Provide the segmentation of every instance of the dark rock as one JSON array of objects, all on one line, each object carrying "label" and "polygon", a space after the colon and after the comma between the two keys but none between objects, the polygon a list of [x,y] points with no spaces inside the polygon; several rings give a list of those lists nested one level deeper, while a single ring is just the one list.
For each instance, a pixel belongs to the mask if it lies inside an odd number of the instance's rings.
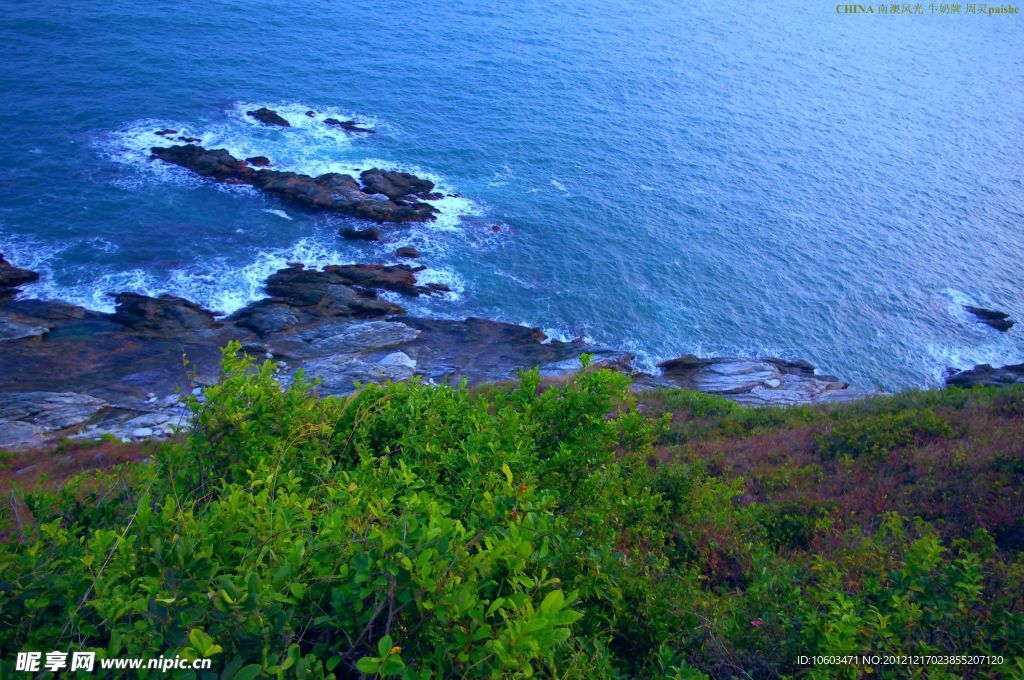
[{"label": "dark rock", "polygon": [[405,312],[400,306],[377,298],[373,288],[392,290],[414,295],[419,292],[415,285],[415,276],[410,272],[386,272],[381,265],[347,265],[334,267],[325,267],[324,271],[318,271],[314,268],[290,268],[280,270],[267,279],[266,291],[278,301],[296,307],[317,306],[332,315],[353,316],[383,316]]},{"label": "dark rock", "polygon": [[211,328],[214,318],[212,313],[195,303],[176,296],[164,295],[154,298],[134,293],[122,293],[115,297],[116,309],[110,319],[136,332],[170,335]]},{"label": "dark rock", "polygon": [[520,369],[544,366],[570,360],[578,362],[579,356],[588,349],[572,343],[549,341],[540,329],[470,317],[462,321],[435,319],[403,318],[401,322],[422,332],[415,340],[402,347],[403,351],[417,358],[417,373],[438,382],[453,384],[464,378],[472,385],[514,379]]},{"label": "dark rock", "polygon": [[180,145],[169,147],[153,147],[151,151],[154,157],[167,162],[182,166],[202,176],[220,179],[234,178],[238,179],[251,177],[254,172],[246,163],[235,158],[225,149],[208,150],[196,145]]},{"label": "dark rock", "polygon": [[978,320],[996,329],[1004,332],[1009,330],[1013,326],[1015,322],[1009,318],[1007,313],[1000,311],[965,305],[964,309],[975,316]]},{"label": "dark rock", "polygon": [[366,192],[372,194],[382,194],[393,200],[397,200],[411,195],[415,196],[431,192],[434,187],[434,182],[419,178],[409,173],[393,171],[386,171],[376,168],[372,168],[361,173],[360,177]]},{"label": "dark rock", "polygon": [[9,262],[0,253],[0,299],[11,296],[17,292],[17,287],[26,284],[34,282],[39,279],[39,274],[32,271],[14,266]]},{"label": "dark rock", "polygon": [[[416,201],[398,201],[387,198],[381,200],[368,194],[379,193],[375,188],[369,192],[363,190],[355,179],[346,174],[328,173],[314,178],[304,174],[263,169],[255,170],[246,163],[235,158],[224,149],[209,150],[193,145],[169,147],[152,147],[154,157],[189,169],[203,176],[227,182],[251,185],[281,199],[310,209],[330,211],[381,222],[407,222],[432,220],[437,210],[429,204]],[[387,181],[392,188],[400,185],[413,190],[433,184],[406,173],[386,173],[378,170],[380,181]]]},{"label": "dark rock", "polygon": [[763,360],[773,365],[782,372],[795,375],[808,376],[814,376],[816,371],[815,366],[804,360],[789,360],[778,358],[770,357]]},{"label": "dark rock", "polygon": [[352,133],[376,134],[376,131],[370,128],[362,127],[354,121],[342,121],[332,118],[328,118],[323,122],[332,127],[336,127]]},{"label": "dark rock", "polygon": [[413,259],[421,257],[420,251],[414,247],[410,246],[405,246],[398,248],[395,252],[396,257],[407,258]]},{"label": "dark rock", "polygon": [[178,130],[172,129],[166,128],[168,129],[156,130],[155,134],[163,136],[174,135],[178,134]]},{"label": "dark rock", "polygon": [[430,283],[426,284],[427,291],[431,294],[441,294],[451,292],[451,289],[448,285],[440,283]]},{"label": "dark rock", "polygon": [[284,127],[291,127],[290,123],[276,112],[265,107],[262,107],[256,110],[247,112],[248,115],[267,125],[274,125]]},{"label": "dark rock", "polygon": [[339,234],[346,239],[357,240],[379,241],[381,238],[381,234],[380,230],[374,227],[363,229],[358,229],[350,227],[346,227],[339,230]]},{"label": "dark rock", "polygon": [[413,269],[405,265],[390,265],[356,264],[354,265],[332,265],[323,268],[323,273],[345,280],[351,285],[363,288],[387,290],[397,292],[412,297],[428,291],[427,287],[416,285],[416,277]]},{"label": "dark rock", "polygon": [[176,140],[190,144],[202,142],[200,138],[188,136],[179,136]]},{"label": "dark rock", "polygon": [[265,156],[254,156],[246,159],[246,161],[250,166],[257,167],[266,167],[271,165],[270,159]]},{"label": "dark rock", "polygon": [[1005,386],[1024,382],[1024,363],[1020,364],[1008,365],[1001,367],[994,367],[988,364],[980,364],[971,369],[960,371],[955,371],[945,379],[946,384],[950,386],[966,387],[985,386]]},{"label": "dark rock", "polygon": [[276,332],[282,332],[295,326],[299,323],[299,319],[294,309],[288,305],[269,300],[261,300],[249,305],[234,315],[232,319],[238,325],[249,329],[261,335]]},{"label": "dark rock", "polygon": [[311,118],[316,116],[315,112],[311,110],[307,110],[305,113],[306,116]]}]

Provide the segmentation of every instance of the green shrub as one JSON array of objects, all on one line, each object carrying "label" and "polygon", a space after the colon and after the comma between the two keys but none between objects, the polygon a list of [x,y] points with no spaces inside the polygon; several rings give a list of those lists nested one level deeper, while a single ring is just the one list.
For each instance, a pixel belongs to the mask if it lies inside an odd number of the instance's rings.
[{"label": "green shrub", "polygon": [[[195,425],[183,443],[165,445],[154,464],[129,466],[77,478],[56,492],[19,493],[35,520],[24,541],[0,547],[0,676],[6,677],[19,650],[90,649],[102,657],[212,656],[215,669],[199,678],[497,677],[620,678],[773,677],[806,671],[794,665],[798,654],[883,651],[1004,654],[1011,665],[1024,653],[1024,563],[1001,559],[987,534],[946,546],[927,524],[888,517],[876,532],[849,535],[835,554],[810,557],[801,551],[829,518],[812,504],[744,505],[742,479],[713,476],[700,464],[648,464],[665,423],[644,418],[634,410],[627,377],[600,369],[584,372],[566,384],[542,389],[536,372],[524,373],[514,389],[480,392],[410,383],[367,386],[346,399],[322,398],[302,379],[283,389],[268,362],[256,367],[232,346],[225,351],[223,380],[192,401]],[[865,415],[851,431],[871,433],[875,447],[903,445],[907,436],[947,436],[941,420],[916,413],[906,422]],[[728,418],[747,411],[724,406]]]},{"label": "green shrub", "polygon": [[819,451],[823,459],[829,460],[847,456],[854,458],[871,455],[880,456],[894,449],[938,439],[952,439],[957,435],[948,422],[940,417],[930,407],[891,414],[885,413],[850,417],[836,424],[829,432],[816,434]]}]

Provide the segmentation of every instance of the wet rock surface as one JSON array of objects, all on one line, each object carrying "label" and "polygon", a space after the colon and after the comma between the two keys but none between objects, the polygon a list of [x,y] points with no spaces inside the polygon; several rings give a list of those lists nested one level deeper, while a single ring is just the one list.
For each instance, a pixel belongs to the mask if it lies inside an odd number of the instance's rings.
[{"label": "wet rock surface", "polygon": [[265,107],[260,108],[246,113],[258,121],[267,125],[286,127],[291,127],[290,122],[275,111]]},{"label": "wet rock surface", "polygon": [[[328,118],[323,121],[329,126],[339,128],[351,133],[374,134],[377,132],[373,129],[361,125],[355,121],[351,120],[343,121],[333,118]],[[306,115],[310,115],[308,111]]]},{"label": "wet rock surface", "polygon": [[[286,202],[298,205],[310,210],[332,212],[378,222],[417,222],[435,219],[436,208],[417,199],[417,193],[427,194],[422,187],[433,187],[433,183],[408,174],[372,169],[362,173],[371,183],[364,187],[349,174],[328,173],[314,177],[300,173],[265,169],[254,169],[247,161],[237,159],[225,149],[209,150],[194,144],[167,147],[152,147],[151,152],[154,158],[186,168],[202,176],[228,183],[250,185]],[[386,195],[381,189],[391,192]]]},{"label": "wet rock surface", "polygon": [[354,240],[379,241],[382,235],[380,230],[376,228],[370,228],[362,229],[346,227],[339,230],[339,235],[347,239]]},{"label": "wet rock surface", "polygon": [[952,370],[945,379],[946,385],[962,387],[989,386],[1006,386],[1014,384],[1024,384],[1024,363],[995,367],[988,364],[980,364],[970,369],[959,371]]},{"label": "wet rock surface", "polygon": [[11,297],[19,291],[18,287],[39,280],[39,275],[35,272],[17,267],[8,262],[2,254],[0,254],[0,299]]},{"label": "wet rock surface", "polygon": [[1001,311],[965,305],[963,309],[976,317],[978,321],[1003,332],[1010,330],[1013,326],[1015,322],[1009,318],[1009,314]]},{"label": "wet rock surface", "polygon": [[578,371],[580,354],[592,354],[593,364],[632,375],[637,390],[678,386],[721,394],[742,403],[779,405],[852,399],[867,395],[832,377],[816,375],[810,363],[771,359],[681,357],[662,364],[659,376],[636,371],[631,354],[593,347],[582,341],[564,342],[548,339],[539,329],[476,318],[456,320],[415,318],[386,296],[410,298],[444,291],[444,286],[419,284],[416,275],[424,267],[374,264],[333,265],[319,269],[295,264],[268,277],[265,289],[269,297],[222,318],[190,301],[167,295],[155,298],[131,293],[117,295],[115,312],[106,314],[59,302],[0,299],[0,435],[0,448],[31,448],[45,445],[60,437],[96,437],[109,433],[123,440],[160,438],[189,423],[183,398],[217,381],[222,347],[235,339],[247,353],[276,361],[277,376],[288,383],[300,370],[317,381],[322,394],[344,395],[353,391],[356,384],[421,376],[427,383],[476,385],[516,379],[521,369],[539,367],[543,377],[556,380]]}]

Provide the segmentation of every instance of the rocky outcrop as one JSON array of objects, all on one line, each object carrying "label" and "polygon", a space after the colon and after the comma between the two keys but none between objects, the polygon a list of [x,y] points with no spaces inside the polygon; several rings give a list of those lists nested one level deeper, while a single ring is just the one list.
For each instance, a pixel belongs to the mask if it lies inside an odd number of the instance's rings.
[{"label": "rocky outcrop", "polygon": [[150,150],[155,158],[184,167],[204,177],[214,178],[220,180],[233,180],[238,183],[251,183],[250,179],[254,172],[246,162],[236,159],[225,149],[218,149],[208,150],[198,145],[178,145],[169,147],[154,147]]},{"label": "rocky outcrop", "polygon": [[386,171],[374,168],[361,172],[360,178],[367,193],[384,195],[393,200],[398,200],[410,196],[421,196],[432,193],[434,187],[434,183],[409,173],[393,171]]},{"label": "rocky outcrop", "polygon": [[275,111],[266,107],[262,107],[255,110],[247,111],[247,114],[262,123],[268,125],[284,127],[291,127],[290,122]]},{"label": "rocky outcrop", "polygon": [[[313,210],[333,212],[379,222],[416,222],[434,219],[437,211],[431,204],[416,200],[415,192],[425,186],[433,187],[432,183],[404,173],[395,173],[374,169],[361,173],[371,178],[373,185],[364,188],[349,174],[329,173],[314,177],[300,173],[263,169],[255,169],[246,162],[235,158],[225,149],[208,150],[200,146],[191,145],[151,148],[155,158],[184,167],[202,176],[230,183],[251,185],[281,200]],[[381,188],[389,190],[395,197],[382,193]]]},{"label": "rocky outcrop", "polygon": [[1009,314],[1001,311],[965,305],[964,309],[976,317],[981,322],[991,327],[1004,332],[1009,330],[1013,326],[1015,322],[1009,318]]},{"label": "rocky outcrop", "polygon": [[818,375],[812,365],[804,361],[791,361],[777,358],[753,359],[733,357],[700,358],[690,355],[658,363],[663,378],[676,387],[721,395],[745,405],[788,405],[806,403],[817,403],[852,400],[869,396],[868,392],[850,389],[848,384],[832,376]]},{"label": "rocky outcrop", "polygon": [[116,309],[109,319],[123,325],[134,332],[172,336],[208,328],[213,324],[214,315],[200,305],[185,299],[170,295],[165,295],[155,298],[129,292],[119,294],[115,297]]},{"label": "rocky outcrop", "polygon": [[271,161],[268,157],[260,155],[251,157],[245,159],[246,163],[253,167],[266,167],[271,165]]},{"label": "rocky outcrop", "polygon": [[39,279],[39,274],[26,269],[17,267],[8,262],[2,254],[0,254],[0,299],[11,297],[19,291],[19,286],[34,282]]},{"label": "rocky outcrop", "polygon": [[396,257],[412,259],[421,258],[421,253],[417,248],[410,246],[403,246],[396,249],[395,254]]},{"label": "rocky outcrop", "polygon": [[6,392],[0,402],[0,448],[14,447],[34,443],[42,443],[49,434],[58,433],[88,421],[108,405],[104,400],[73,392],[53,392],[31,391],[27,392]]},{"label": "rocky outcrop", "polygon": [[992,386],[1006,386],[1016,384],[1024,384],[1024,363],[995,367],[988,364],[980,364],[971,369],[959,371],[952,370],[945,380],[947,385],[961,387]]},{"label": "rocky outcrop", "polygon": [[29,300],[0,300],[0,442],[0,446],[38,447],[58,436],[96,437],[106,433],[125,439],[165,436],[189,420],[180,395],[201,394],[201,387],[217,381],[221,347],[236,339],[247,353],[275,360],[278,378],[288,383],[299,371],[318,381],[321,394],[348,395],[360,383],[421,377],[427,382],[476,385],[514,379],[523,368],[539,367],[545,379],[559,379],[578,370],[581,353],[593,355],[593,365],[633,375],[635,389],[683,387],[717,393],[742,403],[779,405],[851,399],[866,395],[831,377],[818,375],[810,364],[773,358],[763,359],[681,357],[662,364],[660,376],[636,371],[631,354],[595,348],[582,341],[564,342],[548,339],[539,329],[475,318],[456,320],[414,318],[380,293],[412,297],[444,291],[443,285],[418,283],[416,274],[424,268],[405,265],[357,264],[309,268],[296,264],[270,275],[265,286],[268,296],[223,319],[189,301],[172,296],[150,297],[128,292],[116,296],[117,310],[110,315],[56,302]]},{"label": "rocky outcrop", "polygon": [[339,128],[351,133],[374,134],[377,132],[370,128],[362,126],[355,121],[350,120],[346,121],[342,121],[334,118],[327,118],[324,122],[329,126]]}]

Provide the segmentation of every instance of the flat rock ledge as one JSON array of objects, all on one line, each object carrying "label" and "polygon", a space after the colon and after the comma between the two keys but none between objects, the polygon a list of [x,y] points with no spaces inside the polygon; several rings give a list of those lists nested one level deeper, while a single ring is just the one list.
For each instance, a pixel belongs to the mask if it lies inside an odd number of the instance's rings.
[{"label": "flat rock ledge", "polygon": [[715,393],[749,405],[782,405],[852,400],[868,395],[833,377],[818,375],[807,362],[729,357],[705,359],[688,356],[661,363],[659,375],[637,371],[631,354],[592,346],[582,341],[564,342],[548,339],[539,329],[476,318],[453,320],[411,317],[395,300],[445,292],[443,287],[418,284],[417,273],[425,268],[406,265],[354,264],[313,268],[295,264],[268,277],[265,297],[226,317],[217,315],[188,300],[169,295],[150,297],[127,292],[115,296],[116,310],[108,315],[59,302],[13,299],[12,286],[0,287],[0,402],[0,449],[42,447],[61,437],[94,438],[110,434],[122,440],[161,438],[188,424],[187,396],[202,398],[203,387],[219,380],[220,348],[235,339],[249,355],[274,361],[276,376],[287,385],[300,370],[317,381],[321,395],[347,395],[362,383],[405,380],[417,376],[429,384],[483,384],[514,380],[523,368],[538,367],[546,379],[561,379],[579,370],[581,353],[593,355],[593,365],[630,374],[636,390],[681,387]]}]

